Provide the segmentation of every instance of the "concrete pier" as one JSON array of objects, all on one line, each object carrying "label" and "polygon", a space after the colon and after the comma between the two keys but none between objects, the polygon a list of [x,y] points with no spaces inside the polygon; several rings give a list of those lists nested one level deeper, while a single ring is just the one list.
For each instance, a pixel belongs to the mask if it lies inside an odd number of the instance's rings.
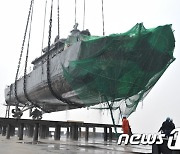
[{"label": "concrete pier", "polygon": [[54,136],[54,140],[60,140],[60,137],[61,129],[60,125],[56,125],[55,128]]},{"label": "concrete pier", "polygon": [[11,124],[8,124],[7,127],[6,139],[10,139],[11,133]]},{"label": "concrete pier", "polygon": [[104,127],[104,141],[107,141],[108,137],[107,132],[107,127]]},{"label": "concrete pier", "polygon": [[[85,122],[79,121],[66,121],[68,122],[60,121],[52,121],[40,120],[20,119],[4,118],[0,118],[0,128],[2,135],[2,136],[6,136],[7,140],[11,138],[9,137],[15,135],[15,128],[19,128],[17,133],[18,137],[19,140],[23,140],[23,136],[25,135],[30,138],[32,138],[33,143],[34,142],[38,141],[38,138],[43,139],[44,139],[50,136],[49,128],[53,128],[55,129],[54,134],[54,140],[60,140],[61,136],[61,128],[65,128],[67,129],[66,134],[66,138],[70,138],[77,141],[80,138],[84,137],[85,141],[88,141],[90,136],[91,137],[95,138],[96,136],[96,128],[103,128],[104,130],[104,138],[103,136],[104,141],[112,141],[113,137],[112,129],[113,125],[105,124],[83,123]],[[82,128],[86,129],[82,132]],[[94,130],[92,131],[94,132],[90,132],[90,129]],[[115,126],[118,127],[122,127],[119,125]],[[109,129],[109,134],[108,132]]]},{"label": "concrete pier", "polygon": [[[67,141],[67,147],[72,142],[73,146],[77,143],[78,143],[77,148],[78,150],[79,148],[79,142],[84,147],[89,144],[89,147],[87,151],[94,148],[92,148],[92,139],[94,144],[96,141],[97,136],[98,138],[98,143],[100,138],[98,137],[102,137],[102,141],[108,142],[112,142],[110,144],[108,143],[107,142],[108,146],[103,146],[106,144],[102,143],[102,148],[99,149],[110,148],[107,150],[111,150],[115,148],[113,147],[109,147],[115,143],[111,140],[117,141],[117,139],[112,129],[113,129],[113,125],[105,124],[86,123],[78,121],[66,121],[68,122],[60,121],[54,121],[38,120],[20,119],[4,118],[0,118],[0,133],[3,135],[0,137],[5,138],[5,141],[10,142],[11,138],[15,133],[15,129],[16,131],[18,127],[18,133],[17,131],[18,138],[19,140],[23,140],[25,135],[27,136],[26,140],[30,140],[35,143],[38,141],[47,137],[51,134],[51,140],[52,140],[52,136],[54,133],[54,140],[58,140],[57,141],[53,141],[55,143],[54,148],[57,148],[57,143],[60,144],[61,140],[63,140]],[[120,150],[120,154],[121,152],[126,153],[125,149],[126,149],[132,153],[135,153],[134,150],[135,148],[136,153],[142,153],[141,154],[145,153],[147,154],[147,148],[141,146],[140,148],[136,146],[128,145],[124,146],[124,148],[121,147],[124,145],[118,146],[116,143],[117,149]],[[164,145],[163,146],[162,144],[158,149],[156,145],[153,145],[153,154],[157,153],[159,148],[162,150]],[[104,131],[100,133],[95,131],[99,129],[100,128],[104,130]],[[61,129],[64,130],[65,128],[64,134],[65,135],[61,137]],[[82,137],[84,141],[85,139],[86,143],[82,143],[81,141]],[[179,154],[177,150],[176,153],[173,150],[172,154]],[[120,125],[116,125],[117,129],[122,127]],[[78,140],[78,142],[75,142],[72,140]],[[99,148],[99,142],[96,148]],[[70,141],[69,136],[71,136],[71,140]],[[93,145],[94,146],[96,146],[96,144]],[[119,151],[115,151],[119,153]],[[67,140],[65,139],[68,138]],[[1,150],[0,153],[2,152]]]},{"label": "concrete pier", "polygon": [[33,137],[34,127],[33,125],[27,125],[27,135],[29,138]]},{"label": "concrete pier", "polygon": [[79,129],[78,132],[78,137],[81,138],[81,127],[77,128]]},{"label": "concrete pier", "polygon": [[23,140],[24,128],[24,123],[22,123],[19,125],[18,132],[19,136],[19,140]]},{"label": "concrete pier", "polygon": [[89,137],[89,127],[87,125],[85,128],[85,140],[88,141]]},{"label": "concrete pier", "polygon": [[96,135],[96,127],[93,127],[93,136],[95,139]]},{"label": "concrete pier", "polygon": [[10,136],[15,136],[15,126],[11,126]]},{"label": "concrete pier", "polygon": [[38,141],[38,137],[39,127],[39,123],[35,123],[34,127],[33,138],[33,142],[37,142]]},{"label": "concrete pier", "polygon": [[67,127],[66,138],[69,138],[70,134],[70,129],[71,128]]},{"label": "concrete pier", "polygon": [[69,129],[69,138],[72,139],[72,126],[70,124]]},{"label": "concrete pier", "polygon": [[72,139],[74,140],[78,140],[78,125],[77,124],[73,124],[72,127]]},{"label": "concrete pier", "polygon": [[39,135],[40,139],[45,139],[47,136],[47,126],[45,125],[40,125],[39,130]]},{"label": "concrete pier", "polygon": [[112,137],[113,139],[112,133],[113,135],[112,131],[112,127],[109,127],[109,141],[112,142]]},{"label": "concrete pier", "polygon": [[0,134],[2,134],[2,125],[0,125]]},{"label": "concrete pier", "polygon": [[8,127],[4,126],[2,128],[2,136],[6,136],[6,128]]}]

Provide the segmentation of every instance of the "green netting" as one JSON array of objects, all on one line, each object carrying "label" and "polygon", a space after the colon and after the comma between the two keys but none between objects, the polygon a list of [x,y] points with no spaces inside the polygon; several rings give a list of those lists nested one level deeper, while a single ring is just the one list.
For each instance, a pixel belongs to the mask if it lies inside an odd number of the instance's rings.
[{"label": "green netting", "polygon": [[111,103],[112,109],[120,109],[119,111],[123,114],[130,115],[136,108],[138,104],[148,93],[162,75],[167,68],[174,59],[173,56],[173,52],[175,45],[175,39],[170,25],[160,26],[156,28],[149,29],[145,29],[142,24],[136,24],[132,29],[125,33],[106,36],[102,37],[86,36],[81,35],[82,42],[79,51],[79,59],[75,61],[71,61],[68,68],[64,68],[64,76],[78,96],[86,106],[89,106],[101,103],[101,102],[106,102],[105,96]]}]

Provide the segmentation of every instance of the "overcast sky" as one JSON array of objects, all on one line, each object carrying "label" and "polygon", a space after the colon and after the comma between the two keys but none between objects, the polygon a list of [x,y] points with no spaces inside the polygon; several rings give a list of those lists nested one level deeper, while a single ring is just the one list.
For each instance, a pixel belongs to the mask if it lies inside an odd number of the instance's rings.
[{"label": "overcast sky", "polygon": [[[104,0],[105,30],[106,35],[125,32],[135,25],[136,23],[143,22],[146,28],[152,28],[160,25],[171,24],[174,31],[176,42],[174,53],[175,60],[160,79],[145,99],[144,102],[139,104],[137,111],[130,116],[129,120],[133,131],[136,132],[156,132],[167,116],[172,117],[176,125],[180,127],[180,97],[179,99],[180,91],[180,42],[180,21],[179,17],[180,11],[180,0],[108,0]],[[31,0],[6,0],[4,1],[0,0],[0,18],[1,22],[0,27],[0,50],[1,54],[0,65],[0,116],[4,117],[5,109],[2,105],[4,102],[4,90],[5,86],[11,84],[14,80],[23,37],[30,1]],[[35,0],[33,24],[32,27],[32,35],[30,47],[30,61],[41,55],[41,49],[43,30],[44,10],[45,0]],[[96,115],[91,113],[95,111],[85,110],[79,110],[71,112],[54,113],[45,115],[44,119],[52,118],[58,120],[74,119],[75,120],[83,120],[87,122],[110,122],[106,112],[97,111]],[[102,0],[86,0],[86,8],[85,29],[88,28],[92,35],[102,35],[101,1]],[[74,0],[60,0],[60,36],[66,38],[74,24]],[[83,26],[83,0],[77,0],[77,21],[81,30]],[[57,34],[57,9],[56,0],[54,0],[53,25],[52,38],[54,39]],[[48,24],[50,0],[48,0],[48,4],[45,34],[44,46],[47,45]]]}]

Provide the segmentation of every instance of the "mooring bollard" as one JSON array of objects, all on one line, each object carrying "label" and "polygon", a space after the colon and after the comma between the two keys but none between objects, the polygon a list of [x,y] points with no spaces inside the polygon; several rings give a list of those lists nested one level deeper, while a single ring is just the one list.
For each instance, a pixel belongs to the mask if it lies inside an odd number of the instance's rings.
[{"label": "mooring bollard", "polygon": [[38,140],[38,135],[39,123],[35,123],[33,135],[33,142],[37,142]]}]

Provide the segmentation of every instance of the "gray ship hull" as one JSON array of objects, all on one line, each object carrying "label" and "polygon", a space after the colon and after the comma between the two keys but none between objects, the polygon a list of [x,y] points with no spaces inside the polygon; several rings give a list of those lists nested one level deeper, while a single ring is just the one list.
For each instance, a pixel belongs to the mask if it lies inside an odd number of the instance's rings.
[{"label": "gray ship hull", "polygon": [[[112,102],[113,109],[119,109],[122,102],[125,102],[124,113],[131,114],[135,109],[140,101],[143,100],[159,79],[168,67],[175,59],[173,56],[173,52],[175,45],[175,41],[171,25],[158,26],[158,27],[151,29],[145,29],[141,23],[135,25],[132,29],[125,33],[121,34],[114,34],[102,37],[86,35],[81,35],[81,31],[75,30],[71,31],[72,34],[63,42],[62,40],[57,40],[48,50],[44,49],[45,51],[44,55],[33,61],[34,66],[33,71],[26,76],[26,83],[23,77],[16,82],[17,95],[15,98],[15,84],[11,84],[6,90],[5,95],[6,101],[8,105],[14,105],[19,102],[23,105],[27,105],[28,106],[37,104],[40,108],[50,112],[76,108],[95,105],[104,102]],[[26,93],[24,89],[28,92]]]},{"label": "gray ship hull", "polygon": [[[69,109],[77,108],[77,106],[71,105],[67,105],[67,104],[60,101],[53,96],[50,91],[48,86],[47,79],[47,63],[46,58],[41,60],[37,61],[39,63],[34,66],[33,71],[26,75],[27,82],[26,80],[27,93],[29,97],[32,101],[36,103],[44,109],[49,111],[49,112],[53,111],[57,111]],[[82,104],[82,103],[66,81],[63,76],[63,70],[62,66],[67,67],[68,67],[70,61],[77,60],[78,58],[78,53],[81,42],[80,41],[76,43],[67,48],[62,51],[62,48],[57,49],[53,49],[53,51],[49,58],[50,62],[50,73],[51,81],[54,92],[58,95],[77,103],[78,104]],[[15,93],[15,84],[12,84],[6,88],[5,91],[5,100],[8,105],[15,105],[18,101],[16,100]],[[24,82],[24,76],[17,81],[17,95],[20,101],[21,101],[21,105],[24,105],[28,103],[30,104],[27,100],[25,96],[23,88]]]}]

